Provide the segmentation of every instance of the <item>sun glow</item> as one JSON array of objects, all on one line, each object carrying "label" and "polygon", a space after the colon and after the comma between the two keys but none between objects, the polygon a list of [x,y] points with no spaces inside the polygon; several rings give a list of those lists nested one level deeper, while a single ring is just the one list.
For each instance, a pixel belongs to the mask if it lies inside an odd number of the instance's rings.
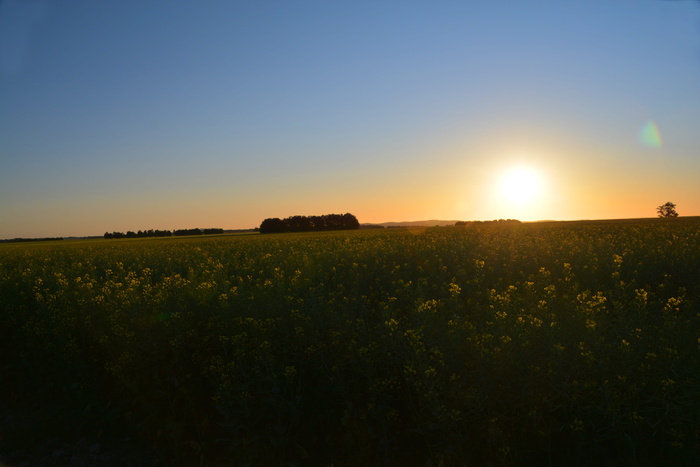
[{"label": "sun glow", "polygon": [[502,202],[521,206],[529,204],[535,201],[540,197],[542,190],[542,181],[540,176],[534,169],[524,166],[519,166],[508,169],[500,176],[499,185],[499,191]]}]

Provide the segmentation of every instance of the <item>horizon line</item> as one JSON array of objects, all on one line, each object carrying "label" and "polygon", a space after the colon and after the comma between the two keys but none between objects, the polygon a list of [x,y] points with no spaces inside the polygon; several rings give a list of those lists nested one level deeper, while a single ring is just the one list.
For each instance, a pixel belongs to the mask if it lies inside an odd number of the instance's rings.
[{"label": "horizon line", "polygon": [[[439,224],[428,224],[433,222],[444,223],[439,227],[449,227],[449,223],[464,222],[468,223],[481,222],[489,222],[501,220],[514,220],[523,223],[529,224],[555,222],[603,222],[626,221],[643,220],[664,219],[657,216],[657,217],[604,218],[566,219],[543,219],[532,221],[522,221],[518,219],[501,219],[479,220],[461,220],[457,219],[453,220],[433,219],[410,221],[363,222],[359,225],[372,225],[383,226],[389,224],[399,227],[403,226],[410,227],[414,226],[417,227],[422,226],[431,227]],[[74,235],[47,237],[24,237],[2,238],[0,242],[5,243],[9,243],[20,240],[47,241],[63,239],[91,239],[102,238],[104,234],[100,235],[86,235],[82,236]],[[259,226],[247,228],[223,228],[224,234],[234,232],[244,232],[255,231]],[[690,216],[678,216],[678,218],[700,218],[700,215]],[[415,225],[420,223],[425,223],[425,225]]]}]

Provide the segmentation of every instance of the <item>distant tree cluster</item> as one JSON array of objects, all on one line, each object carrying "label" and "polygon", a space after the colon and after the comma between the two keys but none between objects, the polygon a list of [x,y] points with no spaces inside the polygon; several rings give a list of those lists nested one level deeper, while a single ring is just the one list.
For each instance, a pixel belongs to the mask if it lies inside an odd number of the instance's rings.
[{"label": "distant tree cluster", "polygon": [[167,230],[139,230],[138,232],[128,231],[126,233],[118,232],[106,232],[103,237],[106,239],[137,238],[160,237],[202,235],[221,234],[225,231],[221,228],[212,228],[202,229],[196,228],[194,229],[181,229],[173,231]]},{"label": "distant tree cluster", "polygon": [[268,218],[263,221],[259,229],[261,233],[305,232],[311,231],[349,230],[361,228],[359,222],[355,216],[349,213],[344,214],[330,214],[318,216],[294,216],[283,219],[277,218]]},{"label": "distant tree cluster", "polygon": [[0,242],[6,243],[25,242],[48,241],[54,241],[63,240],[63,238],[61,237],[49,237],[45,238],[16,238],[12,239],[0,240]]},{"label": "distant tree cluster", "polygon": [[155,237],[169,237],[173,235],[172,231],[168,230],[155,230],[152,229],[148,230],[139,230],[138,232],[128,231],[126,233],[120,232],[107,232],[103,235],[105,239],[138,238]]},{"label": "distant tree cluster", "polygon": [[201,229],[196,228],[192,229],[183,229],[175,230],[173,233],[174,236],[182,236],[203,235],[222,234],[224,231],[220,228],[213,228]]},{"label": "distant tree cluster", "polygon": [[195,229],[179,229],[174,231],[173,234],[175,236],[185,236],[202,235],[203,231],[197,228],[193,228]]},{"label": "distant tree cluster", "polygon": [[457,221],[454,226],[461,226],[463,227],[469,225],[476,224],[474,225],[490,224],[505,225],[520,224],[521,221],[514,219],[497,219],[499,220],[485,221]]}]

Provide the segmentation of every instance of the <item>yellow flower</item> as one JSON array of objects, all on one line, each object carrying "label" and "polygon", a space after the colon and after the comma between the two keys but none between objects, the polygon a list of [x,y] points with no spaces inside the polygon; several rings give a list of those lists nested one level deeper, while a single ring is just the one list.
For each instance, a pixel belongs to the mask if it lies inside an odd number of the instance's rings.
[{"label": "yellow flower", "polygon": [[570,429],[571,427],[572,431],[579,432],[583,431],[584,425],[583,421],[579,420],[580,419],[576,419],[570,424]]}]

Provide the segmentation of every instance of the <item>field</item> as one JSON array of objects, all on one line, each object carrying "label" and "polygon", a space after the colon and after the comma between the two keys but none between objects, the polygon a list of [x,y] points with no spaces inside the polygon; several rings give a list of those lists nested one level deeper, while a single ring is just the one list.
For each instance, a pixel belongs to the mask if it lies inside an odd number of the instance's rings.
[{"label": "field", "polygon": [[124,443],[155,455],[154,465],[417,465],[553,465],[700,465],[700,218],[631,221],[524,224],[292,234],[71,242],[0,245],[0,395],[5,403],[0,410],[13,410],[39,421],[15,424],[0,435],[0,460],[17,462],[44,438],[71,431],[89,433],[103,445]]}]

